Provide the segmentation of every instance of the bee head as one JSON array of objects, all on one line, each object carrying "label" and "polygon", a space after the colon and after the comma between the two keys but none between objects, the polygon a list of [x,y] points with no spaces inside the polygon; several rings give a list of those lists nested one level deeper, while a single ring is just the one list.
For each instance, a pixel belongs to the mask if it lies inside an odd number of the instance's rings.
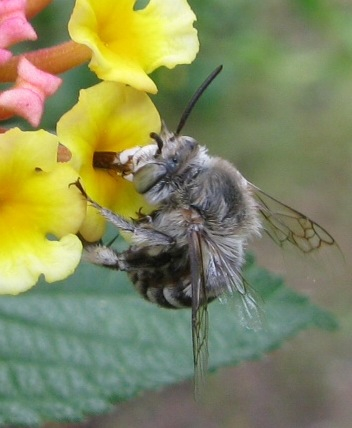
[{"label": "bee head", "polygon": [[154,152],[149,150],[147,157],[143,158],[141,165],[135,170],[133,180],[136,189],[140,194],[145,194],[147,198],[156,203],[160,202],[165,199],[166,194],[172,193],[172,190],[177,184],[185,176],[196,157],[199,151],[199,145],[197,141],[190,137],[177,135],[169,131],[163,123],[161,134],[152,133],[151,137],[156,143]]},{"label": "bee head", "polygon": [[140,161],[133,174],[133,181],[138,192],[144,195],[149,202],[158,204],[172,198],[173,193],[179,189],[183,183],[188,182],[197,171],[199,167],[204,161],[205,149],[200,147],[195,139],[187,136],[181,136],[180,134],[191,112],[199,99],[209,85],[222,70],[222,66],[218,66],[201,85],[190,100],[183,113],[180,120],[175,133],[169,132],[164,123],[160,134],[154,133],[150,134],[151,138],[155,141],[156,145],[152,146],[146,146],[145,150],[141,153]]}]

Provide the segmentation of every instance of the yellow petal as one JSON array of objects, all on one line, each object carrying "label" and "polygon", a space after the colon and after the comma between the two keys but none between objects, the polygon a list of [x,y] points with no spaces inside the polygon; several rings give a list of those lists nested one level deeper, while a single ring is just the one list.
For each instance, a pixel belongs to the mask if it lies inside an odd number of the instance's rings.
[{"label": "yellow petal", "polygon": [[172,68],[179,64],[187,64],[193,61],[199,49],[199,44],[196,31],[193,27],[193,23],[196,19],[186,0],[150,0],[147,6],[140,10],[134,10],[135,0],[122,0],[113,3],[109,0],[77,0],[69,25],[69,29],[72,39],[92,49],[92,59],[89,66],[101,79],[126,83],[140,90],[153,93],[157,93],[157,87],[147,75],[162,65]]},{"label": "yellow petal", "polygon": [[[150,132],[158,132],[161,126],[159,114],[148,96],[144,93],[122,84],[111,82],[103,82],[88,89],[81,91],[78,103],[58,121],[57,131],[60,142],[66,146],[72,153],[71,164],[78,170],[85,189],[89,196],[105,207],[115,210],[121,215],[134,216],[139,209],[145,205],[144,199],[134,189],[133,184],[125,180],[112,171],[107,171],[93,168],[93,156],[95,152],[120,152],[128,148],[146,144],[150,142]],[[86,219],[80,231],[86,240],[93,241],[100,239],[105,229],[105,222],[95,210],[89,206]]]},{"label": "yellow petal", "polygon": [[87,205],[76,187],[69,184],[78,179],[78,173],[69,165],[56,163],[58,142],[56,137],[44,131],[23,132],[18,129],[13,129],[0,136],[0,234],[1,238],[0,255],[0,293],[16,293],[26,290],[35,284],[42,273],[49,282],[63,279],[72,273],[79,262],[82,248],[81,242],[75,235],[83,221]]},{"label": "yellow petal", "polygon": [[43,274],[47,282],[51,282],[61,280],[73,273],[80,260],[82,249],[82,245],[79,239],[74,234],[66,235],[58,241],[49,241],[42,236],[31,231],[28,235],[29,240],[24,240],[20,233],[15,238],[14,234],[11,238],[16,245],[9,246],[5,246],[0,253],[0,294],[17,294],[27,290],[33,286],[38,280],[39,276]]}]

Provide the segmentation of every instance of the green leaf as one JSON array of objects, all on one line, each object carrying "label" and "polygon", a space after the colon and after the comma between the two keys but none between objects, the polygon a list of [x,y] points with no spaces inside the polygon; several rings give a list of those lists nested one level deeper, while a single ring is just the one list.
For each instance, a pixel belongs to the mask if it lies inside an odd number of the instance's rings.
[{"label": "green leaf", "polygon": [[[95,414],[105,412],[115,403],[133,396],[144,390],[159,388],[193,376],[190,319],[189,310],[173,311],[159,308],[141,299],[123,274],[90,266],[82,266],[76,274],[64,283],[52,285],[42,284],[30,292],[14,297],[0,297],[0,425],[7,424],[36,425],[48,420],[67,421],[78,421],[88,414]],[[282,342],[303,329],[313,326],[328,329],[336,327],[335,319],[323,310],[313,305],[305,298],[286,288],[280,279],[257,267],[252,260],[248,263],[246,276],[261,297],[266,316],[264,329],[255,332],[241,326],[231,304],[212,303],[209,308],[210,322],[209,348],[211,369],[261,357],[265,353],[280,346]]]}]

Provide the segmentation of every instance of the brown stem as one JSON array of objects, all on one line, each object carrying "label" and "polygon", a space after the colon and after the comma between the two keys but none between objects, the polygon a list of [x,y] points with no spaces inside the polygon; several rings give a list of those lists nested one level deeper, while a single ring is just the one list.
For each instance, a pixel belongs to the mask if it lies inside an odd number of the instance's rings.
[{"label": "brown stem", "polygon": [[27,0],[26,9],[26,17],[30,19],[34,17],[51,3],[52,3],[52,0]]},{"label": "brown stem", "polygon": [[12,58],[0,67],[0,82],[12,82],[16,80],[17,74],[17,65],[20,57],[24,56],[35,66],[42,70],[52,74],[60,74],[86,62],[91,58],[91,50],[85,46],[76,43],[72,41],[68,41],[59,45],[30,52],[19,55]]}]

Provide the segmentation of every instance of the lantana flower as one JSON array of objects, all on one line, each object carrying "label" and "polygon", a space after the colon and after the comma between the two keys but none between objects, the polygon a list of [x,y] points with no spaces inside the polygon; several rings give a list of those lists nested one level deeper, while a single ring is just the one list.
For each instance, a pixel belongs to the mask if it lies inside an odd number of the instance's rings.
[{"label": "lantana flower", "polygon": [[[103,206],[112,209],[124,216],[132,216],[145,205],[143,198],[137,194],[132,184],[111,171],[94,168],[93,159],[95,152],[120,152],[128,148],[146,144],[150,142],[150,132],[159,132],[161,125],[159,114],[147,94],[122,84],[111,82],[103,82],[85,90],[81,90],[78,103],[58,121],[57,132],[60,142],[70,150],[72,155],[71,164],[79,173],[85,190],[89,196]],[[99,240],[105,231],[105,221],[94,208],[88,206],[87,217],[79,233],[89,242]]]},{"label": "lantana flower", "polygon": [[40,275],[44,275],[47,283],[63,279],[72,274],[80,260],[82,245],[76,234],[84,218],[86,210],[86,202],[76,187],[69,184],[77,180],[78,174],[72,167],[65,163],[57,163],[58,138],[43,130],[27,132],[14,128],[0,135],[0,234],[1,238],[0,255],[0,293],[16,294],[28,289],[36,283]]},{"label": "lantana flower", "polygon": [[69,25],[70,36],[78,43],[88,46],[92,51],[92,57],[89,66],[103,80],[123,82],[143,91],[156,93],[157,89],[154,83],[147,75],[162,65],[172,69],[178,64],[187,64],[192,62],[198,52],[199,46],[196,30],[192,27],[196,17],[188,4],[186,0],[150,0],[146,7],[142,9],[135,9],[136,0],[121,0],[114,2],[110,0],[77,0]]}]

